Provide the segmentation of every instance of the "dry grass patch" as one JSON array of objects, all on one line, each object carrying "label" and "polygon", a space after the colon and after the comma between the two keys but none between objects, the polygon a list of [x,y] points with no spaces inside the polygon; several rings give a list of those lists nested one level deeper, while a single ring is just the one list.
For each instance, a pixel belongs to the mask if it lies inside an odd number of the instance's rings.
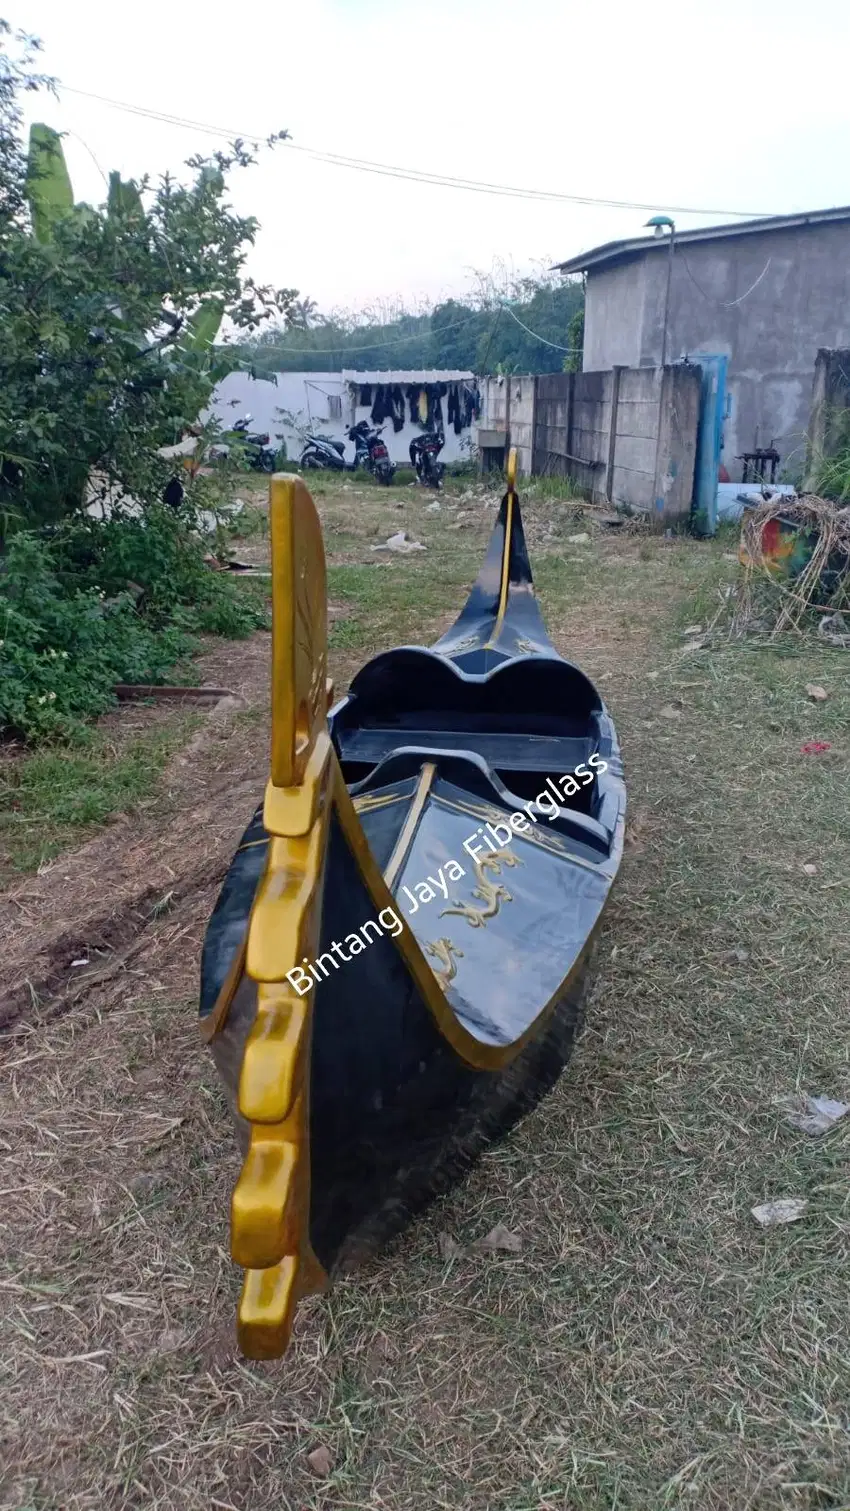
[{"label": "dry grass patch", "polygon": [[[774,1099],[798,1088],[850,1100],[846,1020],[850,944],[847,853],[848,684],[841,653],[731,650],[684,654],[682,634],[731,569],[719,544],[597,537],[582,551],[563,544],[557,518],[551,546],[533,561],[547,620],[560,647],[600,679],[623,739],[631,804],[627,857],[601,942],[587,1029],[568,1072],[542,1108],[373,1265],[302,1308],[291,1354],[278,1365],[247,1364],[236,1356],[232,1332],[238,1280],[226,1254],[228,1200],[238,1161],[222,1098],[195,1035],[194,975],[209,889],[155,921],[155,946],[63,1014],[60,1000],[25,1017],[3,1041],[4,1250],[0,1286],[4,1319],[1,1504],[13,1511],[210,1511],[382,1511],[836,1511],[850,1503],[847,1174],[850,1118],[819,1140],[788,1127]],[[321,503],[331,534],[331,589],[363,643],[334,650],[339,686],[371,645],[431,639],[459,608],[493,516],[483,506],[469,531],[442,532],[421,515],[429,552],[377,568],[365,556],[372,536],[331,491]],[[265,766],[260,715],[216,751],[217,854]],[[753,1204],[789,1194],[809,1201],[801,1222],[765,1231],[749,1215]],[[520,1237],[521,1252],[478,1253],[470,1245],[500,1222]],[[545,540],[554,505],[529,502],[529,530]],[[333,564],[337,527],[361,553]],[[368,527],[396,528],[390,495]],[[810,680],[831,693],[815,707],[803,692]],[[809,738],[832,745],[824,757],[800,754]],[[227,774],[246,794],[228,808]]]}]

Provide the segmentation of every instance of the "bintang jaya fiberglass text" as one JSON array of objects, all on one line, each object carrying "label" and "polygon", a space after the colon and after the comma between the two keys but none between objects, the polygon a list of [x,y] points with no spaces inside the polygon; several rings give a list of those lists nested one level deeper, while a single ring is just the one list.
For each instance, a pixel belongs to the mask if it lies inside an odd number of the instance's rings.
[{"label": "bintang jaya fiberglass text", "polygon": [[[595,772],[602,774],[607,768],[607,762],[595,754],[590,756],[588,764],[581,763],[574,771],[560,778],[560,788],[552,777],[546,778],[546,789],[534,801],[508,815],[505,822],[480,826],[463,841],[463,850],[475,862],[480,855],[495,851],[512,842],[516,834],[528,832],[541,814],[550,821],[557,816],[565,800],[593,781]],[[405,924],[395,909],[387,906],[375,919],[366,921],[357,933],[348,933],[343,944],[334,940],[329,949],[310,963],[305,956],[302,964],[287,972],[287,978],[299,995],[304,995],[329,975],[329,965],[338,970],[341,962],[347,963],[385,933],[397,938]],[[456,882],[467,874],[460,860],[451,859],[439,868],[436,877],[431,875],[411,888],[403,885],[400,889],[412,906],[405,910],[410,917],[439,896],[448,901],[448,884]]]}]

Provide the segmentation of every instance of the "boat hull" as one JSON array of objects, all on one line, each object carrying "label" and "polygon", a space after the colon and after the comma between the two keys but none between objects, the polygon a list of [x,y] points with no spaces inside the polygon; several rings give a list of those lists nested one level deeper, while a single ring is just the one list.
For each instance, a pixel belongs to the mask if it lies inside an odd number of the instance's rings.
[{"label": "boat hull", "polygon": [[[485,1148],[508,1132],[554,1085],[570,1055],[580,1024],[592,942],[588,941],[533,1034],[501,1068],[478,1068],[465,1061],[447,1040],[397,948],[395,922],[387,918],[388,929],[370,930],[371,942],[312,987],[312,1040],[310,1050],[310,1167],[309,1243],[326,1273],[360,1262],[404,1227],[410,1216],[459,1180]],[[374,905],[339,823],[331,821],[320,955],[329,959],[332,940],[357,939],[374,917]],[[246,1152],[251,1127],[238,1111],[238,1089],[246,1042],[257,1015],[257,984],[243,974],[228,1013],[209,1044]],[[255,826],[243,843],[257,846]]]}]

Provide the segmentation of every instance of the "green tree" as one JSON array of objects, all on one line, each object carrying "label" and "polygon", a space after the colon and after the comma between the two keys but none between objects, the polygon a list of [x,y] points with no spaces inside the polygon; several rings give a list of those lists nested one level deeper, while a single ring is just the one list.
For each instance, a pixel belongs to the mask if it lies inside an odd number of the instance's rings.
[{"label": "green tree", "polygon": [[[33,45],[19,39],[19,57],[0,54],[0,531],[55,520],[81,509],[93,470],[146,504],[159,496],[166,472],[156,448],[177,440],[187,424],[194,422],[220,377],[236,363],[235,352],[212,344],[223,318],[235,329],[254,333],[271,313],[287,313],[296,292],[259,286],[244,275],[244,262],[257,230],[255,219],[236,215],[227,201],[227,174],[254,161],[253,151],[238,141],[227,152],[189,160],[186,183],[169,176],[125,184],[113,173],[106,204],[94,207],[75,205],[59,138],[48,127],[33,127],[28,164],[18,143],[20,91],[32,82]],[[0,41],[11,36],[3,22]]]}]

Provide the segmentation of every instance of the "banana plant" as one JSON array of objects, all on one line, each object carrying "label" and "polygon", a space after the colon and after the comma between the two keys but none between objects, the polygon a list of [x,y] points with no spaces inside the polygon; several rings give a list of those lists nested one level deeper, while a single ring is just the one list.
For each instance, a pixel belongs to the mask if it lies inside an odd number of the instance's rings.
[{"label": "banana plant", "polygon": [[55,226],[62,217],[74,211],[75,207],[72,187],[59,135],[50,127],[40,123],[31,125],[26,182],[26,193],[31,215],[33,234],[37,242],[46,245],[52,241]]}]

